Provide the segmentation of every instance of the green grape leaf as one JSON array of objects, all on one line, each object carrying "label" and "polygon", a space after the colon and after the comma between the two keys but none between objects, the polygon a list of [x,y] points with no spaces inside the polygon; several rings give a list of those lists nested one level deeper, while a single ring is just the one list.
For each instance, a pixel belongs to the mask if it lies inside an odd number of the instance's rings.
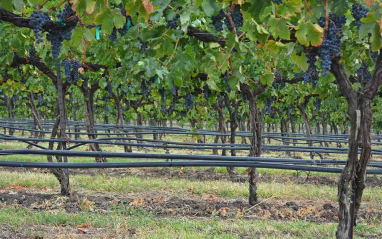
[{"label": "green grape leaf", "polygon": [[216,15],[219,11],[220,10],[220,6],[217,4],[215,0],[204,0],[201,4],[201,6],[203,10],[209,18],[210,17]]},{"label": "green grape leaf", "polygon": [[287,21],[284,19],[279,18],[271,17],[268,23],[269,27],[269,30],[274,38],[277,39],[279,36],[281,39],[290,40],[290,33],[289,29],[287,25]]},{"label": "green grape leaf", "polygon": [[309,46],[310,44],[314,46],[320,46],[323,40],[322,37],[324,32],[323,28],[316,24],[312,24],[310,21],[306,22],[302,21],[304,20],[299,20],[299,23],[298,28],[296,32],[296,36],[298,40],[301,44],[305,46]]},{"label": "green grape leaf", "polygon": [[266,74],[262,74],[260,77],[260,80],[261,84],[270,86],[270,84],[271,86],[274,80],[274,75],[271,73],[264,73]]},{"label": "green grape leaf", "polygon": [[308,59],[307,58],[305,54],[306,53],[301,53],[301,56],[297,55],[296,52],[293,52],[292,56],[291,54],[291,58],[293,62],[293,63],[297,65],[299,69],[303,70],[301,71],[306,71],[308,69],[309,65],[307,62]]},{"label": "green grape leaf", "polygon": [[114,23],[114,15],[112,11],[108,8],[105,8],[102,12],[98,13],[95,19],[95,24],[99,24],[102,25],[102,32],[106,33],[107,34],[111,34],[112,30],[113,32]]}]

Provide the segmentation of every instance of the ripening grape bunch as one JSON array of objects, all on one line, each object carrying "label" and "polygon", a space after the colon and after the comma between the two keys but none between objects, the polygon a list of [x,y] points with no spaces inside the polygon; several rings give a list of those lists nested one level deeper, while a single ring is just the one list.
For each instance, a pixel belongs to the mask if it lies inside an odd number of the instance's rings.
[{"label": "ripening grape bunch", "polygon": [[42,30],[43,32],[43,28],[46,22],[51,20],[47,12],[42,13],[41,11],[33,11],[30,18],[30,24],[33,28],[35,39],[36,37],[36,42],[39,43],[43,42],[43,38],[42,40],[43,35]]},{"label": "ripening grape bunch", "polygon": [[225,14],[223,10],[220,10],[218,14],[219,15],[214,16],[211,18],[212,22],[213,25],[216,30],[220,32],[221,31],[223,30],[223,25],[222,21],[225,17]]},{"label": "ripening grape bunch", "polygon": [[193,108],[194,104],[195,97],[190,93],[188,94],[184,97],[185,101],[185,108],[188,109],[188,110]]},{"label": "ripening grape bunch", "polygon": [[29,55],[28,59],[33,62],[34,61],[38,61],[40,59],[37,54],[37,52],[34,46],[32,45],[29,50]]},{"label": "ripening grape bunch", "polygon": [[110,98],[111,96],[112,98],[113,94],[112,88],[110,80],[107,80],[107,90],[109,94]]},{"label": "ripening grape bunch", "polygon": [[[318,54],[322,60],[321,65],[322,69],[324,70],[322,74],[325,77],[331,69],[332,59],[339,56],[342,40],[341,42],[342,35],[343,37],[343,32],[342,28],[346,21],[346,17],[344,15],[338,16],[334,14],[330,13],[329,16],[329,22],[327,32],[327,36],[323,38],[323,41],[321,45],[318,50]],[[322,17],[318,20],[318,24],[322,27],[325,27],[326,19]]]},{"label": "ripening grape bunch", "polygon": [[8,70],[6,67],[3,74],[3,80],[4,84],[8,79],[11,79],[9,77]]},{"label": "ripening grape bunch", "polygon": [[159,88],[161,89],[158,89],[159,94],[160,92],[161,98],[161,102],[165,102],[165,89],[163,88]]},{"label": "ripening grape bunch", "polygon": [[[241,8],[239,4],[236,4],[233,9],[230,15],[234,24],[237,32],[239,29],[239,27],[243,26],[243,16],[240,10]],[[225,18],[224,21],[228,29],[231,29],[231,26],[227,18]]]},{"label": "ripening grape bunch", "polygon": [[274,0],[275,4],[279,5],[282,4],[283,4],[283,0]]},{"label": "ripening grape bunch", "polygon": [[308,56],[307,54],[308,62],[309,65],[307,71],[303,73],[303,77],[305,82],[309,82],[313,79],[317,78],[318,74],[318,73],[317,69],[315,65],[316,59],[316,55],[314,54],[309,54]]},{"label": "ripening grape bunch", "polygon": [[322,100],[317,97],[314,102],[314,105],[316,109],[316,112],[320,112],[320,111]]},{"label": "ripening grape bunch", "polygon": [[207,101],[208,100],[211,93],[211,91],[208,86],[207,84],[203,86],[203,91],[204,97]]},{"label": "ripening grape bunch", "polygon": [[162,114],[163,114],[167,113],[167,109],[166,105],[163,104],[163,106],[162,104],[160,110]]},{"label": "ripening grape bunch", "polygon": [[79,75],[78,69],[83,66],[82,65],[79,61],[75,60],[69,61],[68,59],[64,59],[62,60],[62,64],[64,67],[64,73],[68,83],[70,83],[77,82],[79,78],[80,74]]},{"label": "ripening grape bunch", "polygon": [[146,98],[148,98],[149,94],[149,89],[147,85],[146,84],[146,80],[144,79],[143,78],[140,86],[142,95]]},{"label": "ripening grape bunch", "polygon": [[111,42],[112,41],[113,42],[117,40],[117,30],[114,26],[112,33],[108,36]]},{"label": "ripening grape bunch", "polygon": [[368,69],[364,63],[361,63],[361,65],[359,69],[357,71],[357,75],[361,80],[367,84],[371,81],[372,77],[372,76]]},{"label": "ripening grape bunch", "polygon": [[223,74],[225,75],[223,77],[227,92],[230,93],[231,91],[231,87],[229,85],[229,78],[227,74]]},{"label": "ripening grape bunch", "polygon": [[167,18],[167,23],[166,27],[169,28],[170,28],[174,29],[178,27],[177,21],[179,20],[180,16],[179,14],[176,14],[174,18],[173,16],[173,18],[169,20]]},{"label": "ripening grape bunch", "polygon": [[174,82],[173,81],[173,86],[171,90],[171,92],[175,97],[177,94],[177,87],[176,87]]},{"label": "ripening grape bunch", "polygon": [[58,15],[57,13],[57,17],[59,20],[59,22],[62,22],[67,19],[71,16],[74,15],[75,12],[74,12],[69,4],[65,4],[63,12],[60,8]]},{"label": "ripening grape bunch", "polygon": [[356,3],[352,5],[351,14],[354,17],[356,26],[357,28],[357,32],[359,31],[359,27],[363,25],[363,24],[360,19],[363,18],[367,17],[367,14],[369,11],[370,10],[359,3]]}]

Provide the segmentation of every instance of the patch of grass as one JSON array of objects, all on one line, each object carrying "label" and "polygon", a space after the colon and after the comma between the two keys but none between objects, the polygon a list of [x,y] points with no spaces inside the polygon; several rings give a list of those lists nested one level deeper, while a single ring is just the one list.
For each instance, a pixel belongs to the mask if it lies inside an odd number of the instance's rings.
[{"label": "patch of grass", "polygon": [[[336,229],[336,225],[332,223],[318,224],[307,222],[300,220],[293,221],[243,220],[239,219],[225,220],[218,218],[202,219],[180,218],[156,218],[150,214],[142,214],[138,213],[131,215],[121,211],[116,211],[105,214],[85,212],[70,214],[62,211],[58,211],[54,213],[48,212],[37,212],[26,209],[5,208],[0,210],[0,222],[5,223],[16,231],[20,228],[26,228],[37,225],[45,225],[53,227],[74,227],[81,224],[91,225],[102,228],[106,228],[114,230],[115,235],[122,236],[127,234],[129,229],[136,229],[136,238],[239,238],[245,236],[252,238],[328,238],[333,237]],[[382,229],[375,226],[366,226],[356,228],[356,235],[361,236],[381,235]]]},{"label": "patch of grass", "polygon": [[[186,194],[191,192],[198,195],[207,194],[214,194],[225,197],[236,198],[248,197],[248,187],[247,183],[234,183],[226,180],[216,181],[205,181],[201,182],[182,179],[175,179],[147,178],[131,176],[121,177],[111,177],[100,174],[95,176],[85,175],[75,175],[71,176],[71,183],[73,190],[88,190],[114,192],[124,192],[167,191]],[[337,188],[328,186],[318,186],[310,184],[303,185],[290,183],[260,182],[258,185],[258,193],[260,198],[267,198],[272,197],[276,199],[291,200],[332,200],[336,202]],[[58,189],[59,185],[53,175],[33,172],[24,172],[22,173],[3,171],[0,186],[4,186],[17,185],[29,187],[46,187]],[[378,187],[365,189],[363,196],[363,201],[382,201],[382,189]]]}]

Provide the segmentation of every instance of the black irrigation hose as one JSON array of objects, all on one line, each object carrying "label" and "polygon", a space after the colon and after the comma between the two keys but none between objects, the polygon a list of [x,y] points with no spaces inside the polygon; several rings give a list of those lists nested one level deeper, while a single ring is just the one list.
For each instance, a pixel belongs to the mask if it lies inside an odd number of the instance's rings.
[{"label": "black irrigation hose", "polygon": [[[27,154],[47,155],[54,156],[69,156],[92,157],[124,158],[152,159],[191,160],[199,160],[206,161],[210,160],[223,161],[242,162],[271,163],[278,163],[301,164],[346,164],[346,161],[326,160],[308,160],[288,159],[274,158],[252,157],[230,156],[206,155],[195,155],[173,154],[158,154],[136,153],[105,152],[91,151],[84,152],[84,151],[53,150],[52,150],[0,150],[0,155]],[[371,162],[367,165],[375,167],[382,167],[382,163],[376,162]]]},{"label": "black irrigation hose", "polygon": [[[277,169],[292,170],[298,170],[319,172],[334,173],[341,173],[343,169],[341,168],[318,167],[306,166],[302,166],[279,164],[254,163],[244,162],[219,162],[213,161],[173,162],[140,162],[118,163],[49,163],[27,162],[4,161],[0,161],[0,166],[5,167],[21,167],[44,168],[124,168],[147,167],[207,167],[244,167],[267,168]],[[382,174],[382,170],[371,169],[367,170],[367,174]]]}]

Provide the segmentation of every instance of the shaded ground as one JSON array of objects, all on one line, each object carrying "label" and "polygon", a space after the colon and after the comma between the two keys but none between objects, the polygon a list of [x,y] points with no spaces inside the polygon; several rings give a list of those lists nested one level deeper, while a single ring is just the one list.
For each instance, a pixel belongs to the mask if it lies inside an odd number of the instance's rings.
[{"label": "shaded ground", "polygon": [[[243,200],[235,200],[219,197],[215,195],[208,195],[198,196],[191,193],[184,198],[165,193],[156,192],[144,193],[133,193],[127,197],[123,197],[116,195],[107,195],[100,193],[95,193],[91,195],[79,194],[75,194],[69,197],[62,197],[56,194],[45,193],[41,191],[34,191],[12,187],[0,188],[0,206],[5,207],[27,208],[37,211],[43,211],[64,210],[69,213],[74,213],[83,211],[87,211],[101,213],[110,213],[119,210],[127,214],[138,211],[145,214],[151,213],[159,217],[178,216],[183,216],[193,218],[200,218],[219,217],[223,219],[237,218],[250,219],[254,219],[258,218],[262,219],[283,220],[303,219],[307,221],[318,223],[331,222],[336,222],[338,218],[338,209],[336,205],[328,201],[307,200],[301,201],[264,200],[254,206],[250,206]],[[360,211],[360,223],[381,223],[382,215],[382,210],[375,209],[364,202]]]}]

